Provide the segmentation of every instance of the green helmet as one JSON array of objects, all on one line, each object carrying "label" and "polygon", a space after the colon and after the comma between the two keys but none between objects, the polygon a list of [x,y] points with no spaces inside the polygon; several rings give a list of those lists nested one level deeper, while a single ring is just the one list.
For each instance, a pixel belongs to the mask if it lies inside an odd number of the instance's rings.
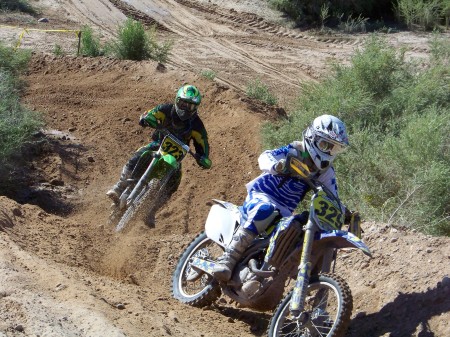
[{"label": "green helmet", "polygon": [[199,90],[195,86],[191,85],[183,85],[177,92],[175,102],[175,109],[178,116],[183,122],[195,116],[197,112],[197,108],[201,101],[201,95]]}]

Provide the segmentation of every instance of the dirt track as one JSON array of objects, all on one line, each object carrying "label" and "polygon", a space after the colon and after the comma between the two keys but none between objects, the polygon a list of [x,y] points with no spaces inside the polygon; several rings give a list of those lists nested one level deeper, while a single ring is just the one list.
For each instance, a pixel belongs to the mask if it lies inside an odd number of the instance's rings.
[{"label": "dirt track", "polygon": [[[263,336],[271,313],[258,313],[238,308],[223,298],[214,306],[204,309],[183,306],[171,298],[170,283],[174,265],[182,249],[202,228],[212,197],[240,203],[245,195],[244,184],[258,174],[257,157],[261,150],[259,128],[262,123],[278,118],[284,110],[267,107],[247,99],[243,93],[248,80],[260,76],[280,98],[281,106],[289,106],[305,80],[318,80],[327,70],[329,60],[345,63],[363,38],[345,37],[325,38],[277,26],[269,21],[273,14],[261,11],[267,18],[230,9],[230,2],[182,1],[155,1],[127,1],[138,18],[162,25],[161,37],[175,40],[173,54],[165,69],[152,62],[123,62],[106,58],[57,57],[36,53],[25,79],[29,84],[24,101],[29,107],[43,112],[49,129],[57,130],[42,147],[30,153],[33,163],[22,168],[24,175],[33,177],[25,188],[12,191],[10,196],[24,204],[19,204],[6,197],[0,197],[0,336]],[[374,259],[369,260],[356,252],[341,255],[337,268],[348,280],[354,296],[354,311],[349,336],[367,337],[392,336],[450,336],[450,247],[448,238],[434,238],[386,227],[382,224],[365,223],[365,239],[374,252]],[[172,100],[176,89],[184,82],[195,83],[205,96],[200,111],[209,132],[214,168],[210,171],[201,170],[191,159],[185,162],[182,184],[168,204],[157,215],[155,229],[136,222],[128,233],[116,234],[106,221],[110,209],[104,193],[117,178],[121,167],[131,153],[148,140],[148,132],[137,125],[138,115],[158,103]],[[73,1],[39,1],[50,21],[49,26],[77,29],[80,24],[89,23],[108,34],[113,34],[115,25],[130,14],[129,8],[122,14],[116,1]],[[414,39],[408,33],[392,40],[409,42],[412,54],[423,56],[427,50],[421,35]],[[24,41],[25,46],[50,51],[31,33]],[[197,74],[204,69],[212,69],[217,73],[218,79],[212,82]],[[18,32],[0,29],[1,37],[7,41]],[[256,13],[261,10],[260,6],[245,11]],[[13,23],[23,24],[16,16]]]}]

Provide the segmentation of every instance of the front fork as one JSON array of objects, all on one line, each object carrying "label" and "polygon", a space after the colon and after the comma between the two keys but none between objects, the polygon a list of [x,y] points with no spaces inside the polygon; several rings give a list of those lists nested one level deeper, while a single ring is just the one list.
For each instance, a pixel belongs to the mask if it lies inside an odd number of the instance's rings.
[{"label": "front fork", "polygon": [[298,318],[302,323],[306,323],[307,317],[299,317],[304,310],[304,304],[305,300],[311,272],[312,268],[311,259],[311,253],[314,239],[315,231],[313,223],[309,220],[306,225],[303,246],[298,275],[293,291],[290,303],[290,311],[292,316]]},{"label": "front fork", "polygon": [[149,174],[160,157],[155,155],[150,164],[145,171],[134,188],[133,190],[127,198],[127,202],[134,199],[139,192],[141,191],[142,185],[146,183],[148,179]]}]

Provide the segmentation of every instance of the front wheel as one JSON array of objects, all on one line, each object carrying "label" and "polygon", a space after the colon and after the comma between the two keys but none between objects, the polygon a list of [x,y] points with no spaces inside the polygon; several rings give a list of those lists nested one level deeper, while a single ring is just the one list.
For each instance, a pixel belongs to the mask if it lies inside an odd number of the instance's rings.
[{"label": "front wheel", "polygon": [[207,306],[214,302],[221,294],[221,290],[218,283],[212,276],[205,273],[198,274],[198,277],[189,280],[189,276],[194,272],[190,265],[190,260],[193,256],[205,259],[215,259],[223,253],[223,248],[209,238],[202,232],[192,241],[181,255],[175,269],[172,280],[172,293],[174,298],[184,303],[192,306],[201,307]]},{"label": "front wheel", "polygon": [[308,313],[308,318],[304,324],[293,318],[290,314],[289,308],[292,295],[292,291],[282,300],[276,309],[268,327],[268,337],[280,337],[284,336],[297,337],[341,337],[345,335],[349,323],[353,305],[352,295],[349,287],[343,279],[335,275],[328,275],[325,274],[312,277],[308,286],[305,302],[304,312]]},{"label": "front wheel", "polygon": [[152,179],[139,193],[136,198],[132,200],[130,204],[123,214],[121,218],[116,227],[116,232],[123,231],[128,224],[132,220],[139,214],[146,211],[148,208],[152,209],[153,204],[157,201],[157,193],[160,187],[160,181],[157,179]]}]

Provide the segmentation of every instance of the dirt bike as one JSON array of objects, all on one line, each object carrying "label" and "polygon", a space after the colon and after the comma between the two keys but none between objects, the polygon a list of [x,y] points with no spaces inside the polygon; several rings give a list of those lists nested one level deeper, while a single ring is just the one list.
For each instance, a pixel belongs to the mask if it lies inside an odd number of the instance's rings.
[{"label": "dirt bike", "polygon": [[[325,186],[309,178],[310,173],[304,164],[292,157],[287,163],[300,179],[304,179],[310,186],[312,193],[309,212],[275,219],[266,231],[255,238],[238,262],[229,281],[221,282],[214,278],[213,271],[217,259],[231,241],[234,233],[245,219],[242,208],[228,202],[217,200],[210,210],[205,225],[205,229],[192,241],[181,255],[175,269],[172,280],[172,291],[173,297],[184,303],[194,306],[203,307],[210,305],[223,294],[227,296],[243,307],[247,307],[259,311],[274,310],[267,332],[269,337],[284,336],[320,336],[337,337],[344,336],[350,321],[353,304],[350,288],[343,278],[333,273],[338,249],[347,248],[359,248],[367,255],[372,256],[370,250],[360,238],[361,229],[359,220],[354,218],[348,230],[342,230],[343,218],[341,203]],[[296,280],[293,289],[288,288],[290,280]]]},{"label": "dirt bike", "polygon": [[[119,232],[123,230],[131,220],[140,215],[146,223],[152,218],[159,207],[167,198],[169,188],[168,183],[173,176],[180,168],[181,161],[186,157],[187,153],[191,154],[194,158],[198,157],[190,149],[188,145],[185,144],[173,134],[166,129],[162,128],[158,128],[159,132],[164,136],[159,148],[156,152],[149,151],[143,154],[139,160],[128,182],[128,185],[121,195],[118,204],[114,204],[110,219],[110,223],[117,223],[115,230]],[[141,161],[145,161],[145,156],[152,156],[153,158],[143,174],[139,174]]]}]

